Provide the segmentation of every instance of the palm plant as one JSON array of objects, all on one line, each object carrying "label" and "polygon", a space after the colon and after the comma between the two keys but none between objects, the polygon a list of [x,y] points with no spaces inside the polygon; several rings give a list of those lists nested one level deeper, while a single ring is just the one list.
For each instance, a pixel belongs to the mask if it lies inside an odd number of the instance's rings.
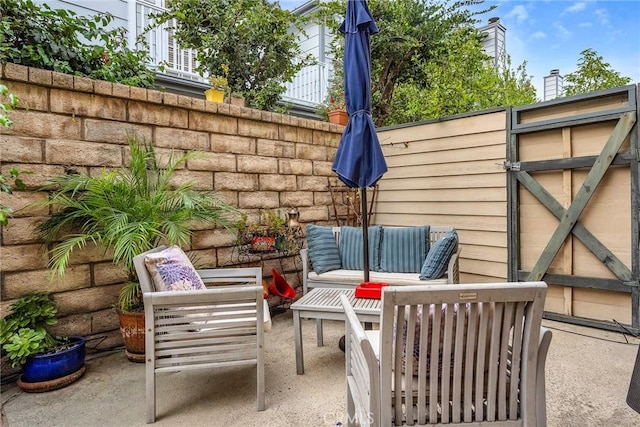
[{"label": "palm plant", "polygon": [[195,191],[189,182],[176,186],[171,183],[176,169],[197,154],[189,153],[176,158],[172,152],[164,166],[160,165],[152,145],[141,143],[134,139],[129,139],[130,155],[129,166],[110,171],[104,171],[97,177],[75,174],[54,178],[46,188],[52,192],[50,199],[43,204],[53,207],[53,214],[38,228],[46,244],[51,246],[51,258],[48,265],[54,274],[63,276],[73,250],[85,247],[88,242],[100,245],[106,250],[113,250],[113,262],[127,269],[130,283],[124,286],[120,295],[119,308],[125,312],[143,308],[133,261],[134,256],[162,244],[188,245],[192,226],[197,223],[221,225],[229,229],[233,226],[228,216],[236,210],[219,199],[215,193]]}]

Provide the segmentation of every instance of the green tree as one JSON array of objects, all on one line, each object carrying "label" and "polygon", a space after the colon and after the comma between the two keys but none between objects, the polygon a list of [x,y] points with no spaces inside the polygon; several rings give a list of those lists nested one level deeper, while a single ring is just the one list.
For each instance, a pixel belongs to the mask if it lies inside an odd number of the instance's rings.
[{"label": "green tree", "polygon": [[[381,31],[371,39],[372,73],[372,114],[377,126],[397,123],[393,118],[392,108],[412,108],[408,104],[419,105],[420,101],[414,98],[424,88],[428,88],[432,79],[425,71],[427,64],[440,58],[447,51],[443,49],[449,37],[459,28],[473,28],[479,22],[476,17],[493,10],[495,5],[482,10],[483,0],[459,0],[450,2],[431,0],[369,0],[368,5]],[[322,22],[331,27],[335,34],[343,18],[346,7],[346,0],[334,0],[322,4],[322,10],[318,17]],[[335,57],[343,57],[342,37],[337,37],[333,47]]]},{"label": "green tree", "polygon": [[521,64],[513,71],[510,57],[504,53],[500,59],[497,69],[493,67],[493,60],[483,52],[481,43],[474,29],[468,28],[460,28],[455,30],[437,50],[433,59],[422,66],[422,71],[429,78],[426,86],[410,82],[397,83],[391,106],[390,123],[402,123],[430,119],[506,105],[525,105],[536,101],[535,89],[526,71],[526,63]]},{"label": "green tree", "polygon": [[38,68],[142,87],[152,87],[155,80],[155,70],[150,66],[151,60],[143,38],[139,38],[138,43],[144,49],[130,49],[127,44],[126,27],[108,28],[115,18],[111,15],[98,14],[92,17],[79,16],[75,12],[64,9],[52,9],[46,4],[39,5],[32,0],[0,0],[0,63],[8,62]]},{"label": "green tree", "polygon": [[291,30],[292,26],[302,30],[303,19],[289,11],[281,9],[278,3],[272,3],[267,0],[174,0],[167,3],[168,11],[155,15],[157,25],[167,21],[181,47],[195,49],[199,72],[203,74],[216,75],[223,75],[223,66],[228,66],[229,71],[227,77],[230,91],[242,94],[251,107],[266,110],[274,110],[286,88],[283,83],[292,81],[296,73],[311,61],[309,56],[303,57],[296,35]]},{"label": "green tree", "polygon": [[564,78],[564,95],[569,96],[622,86],[631,82],[631,78],[621,76],[620,73],[612,69],[610,64],[604,61],[603,57],[594,50],[590,48],[584,50],[580,53],[581,57],[578,62],[578,68],[575,72],[567,74]]}]

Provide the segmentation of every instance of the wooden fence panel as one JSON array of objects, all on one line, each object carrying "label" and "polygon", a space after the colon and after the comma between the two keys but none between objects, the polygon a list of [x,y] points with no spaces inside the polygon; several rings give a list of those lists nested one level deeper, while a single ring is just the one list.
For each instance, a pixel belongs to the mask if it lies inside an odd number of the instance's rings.
[{"label": "wooden fence panel", "polygon": [[493,282],[507,279],[506,195],[506,175],[502,166],[505,159],[506,145],[506,114],[504,110],[493,110],[435,121],[379,130],[378,134],[389,169],[380,181],[374,212],[373,222],[385,225],[451,225],[457,229],[462,249],[460,262],[461,282]]},{"label": "wooden fence panel", "polygon": [[509,218],[509,280],[546,280],[550,285],[545,308],[548,317],[618,330],[617,321],[638,330],[640,323],[638,288],[638,160],[637,89],[634,85],[620,88],[513,109],[509,126],[509,144],[507,148]]}]

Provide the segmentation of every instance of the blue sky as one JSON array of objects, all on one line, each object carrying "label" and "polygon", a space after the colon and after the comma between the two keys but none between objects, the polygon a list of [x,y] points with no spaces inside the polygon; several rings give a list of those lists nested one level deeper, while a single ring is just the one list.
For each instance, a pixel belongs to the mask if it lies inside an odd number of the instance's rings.
[{"label": "blue sky", "polygon": [[[514,67],[527,60],[527,73],[532,76],[539,100],[543,98],[543,77],[549,74],[550,69],[559,69],[562,76],[576,70],[581,51],[591,47],[615,70],[628,77],[635,83],[640,83],[640,0],[585,0],[579,1],[545,0],[514,1],[510,0],[487,0],[485,4],[499,7],[482,18],[484,25],[490,17],[497,16],[506,30],[506,48]],[[307,2],[306,0],[280,0],[281,7],[291,9]]]}]

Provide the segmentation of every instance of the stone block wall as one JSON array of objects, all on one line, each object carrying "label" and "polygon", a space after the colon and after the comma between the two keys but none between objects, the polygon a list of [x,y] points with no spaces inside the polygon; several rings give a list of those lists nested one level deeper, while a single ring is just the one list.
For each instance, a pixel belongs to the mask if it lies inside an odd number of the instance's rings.
[{"label": "stone block wall", "polygon": [[[12,167],[31,172],[22,176],[29,189],[12,195],[0,194],[0,200],[16,211],[8,226],[1,231],[1,294],[3,315],[15,299],[32,292],[51,292],[59,307],[58,333],[89,336],[91,348],[109,348],[121,344],[116,315],[112,308],[127,273],[111,263],[111,256],[100,248],[90,247],[76,252],[64,278],[52,280],[47,269],[48,253],[39,240],[34,227],[49,215],[48,208],[20,209],[47,198],[47,193],[37,190],[51,178],[71,170],[96,175],[103,169],[124,166],[128,160],[127,135],[153,142],[159,154],[199,151],[203,156],[190,160],[177,174],[177,182],[192,181],[197,189],[217,191],[232,205],[256,220],[260,208],[280,209],[284,214],[293,206],[300,210],[301,222],[329,223],[334,212],[328,186],[340,186],[330,168],[343,127],[337,125],[226,104],[219,104],[155,90],[149,90],[10,64],[3,64],[0,82],[21,99],[18,108],[8,115],[14,123],[11,129],[0,129],[0,169],[5,176]],[[264,276],[268,278],[273,267],[283,271],[291,284],[300,285],[300,259],[273,255],[263,258],[238,254],[234,235],[223,229],[200,229],[194,231],[189,249],[207,266],[262,265]]]}]

